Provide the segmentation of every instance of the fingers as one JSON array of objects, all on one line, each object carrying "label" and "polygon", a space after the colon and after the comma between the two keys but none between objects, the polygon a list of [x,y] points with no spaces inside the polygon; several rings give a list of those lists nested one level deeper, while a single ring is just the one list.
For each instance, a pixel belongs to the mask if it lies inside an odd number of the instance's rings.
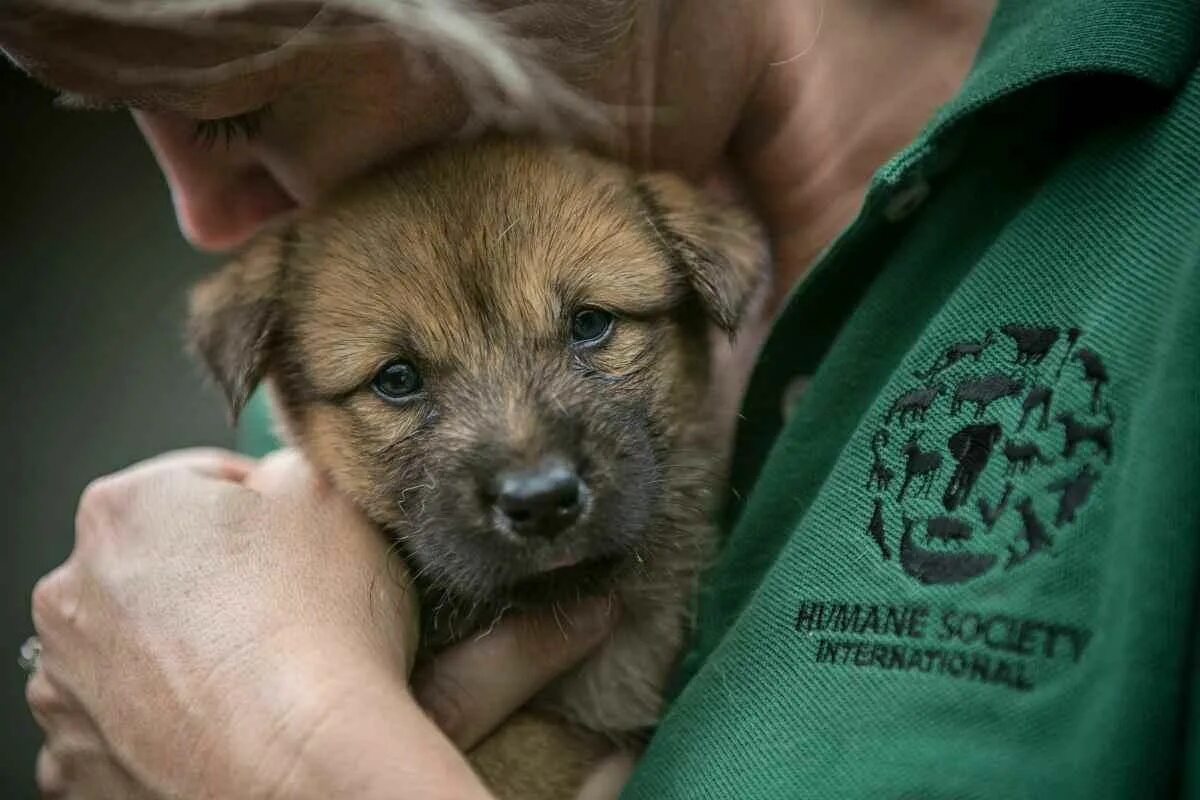
[{"label": "fingers", "polygon": [[575,800],[616,800],[631,776],[637,762],[630,753],[618,752],[602,761],[585,781]]},{"label": "fingers", "polygon": [[245,480],[245,486],[261,494],[274,495],[284,495],[295,491],[312,492],[320,491],[324,488],[316,472],[309,463],[296,449],[284,449],[272,453],[261,459]]},{"label": "fingers", "polygon": [[37,581],[31,594],[31,605],[32,619],[35,630],[41,638],[44,647],[47,634],[57,631],[64,622],[69,623],[73,621],[79,609],[79,594],[77,582],[73,580],[68,565],[60,565]]},{"label": "fingers", "polygon": [[66,782],[61,764],[48,748],[43,747],[37,757],[35,772],[35,780],[42,798],[60,798],[66,796]]},{"label": "fingers", "polygon": [[[270,500],[277,512],[289,513],[327,541],[334,530],[343,538],[351,529],[368,534],[378,547],[384,541],[359,509],[321,477],[317,471],[297,450],[281,450],[264,457],[247,476],[242,486]],[[337,540],[344,546],[345,538]]]},{"label": "fingers", "polygon": [[[113,474],[95,480],[84,490],[77,509],[75,523],[77,551],[89,552],[107,548],[141,528],[153,532],[196,516],[182,508],[183,503],[212,503],[217,498],[225,500],[243,493],[240,484],[249,475],[255,464],[254,460],[223,450],[212,448],[194,448],[171,452],[139,463]],[[132,517],[155,522],[137,527],[128,524]]]},{"label": "fingers", "polygon": [[234,452],[217,448],[197,447],[182,449],[166,453],[143,461],[117,474],[122,475],[131,471],[168,470],[185,469],[206,477],[233,482],[242,482],[258,463],[253,459]]},{"label": "fingers", "polygon": [[413,689],[417,699],[448,737],[467,752],[547,684],[574,666],[603,641],[615,625],[616,604],[608,598],[594,598],[562,611],[548,611],[505,619],[485,635],[455,645],[413,676]]},{"label": "fingers", "polygon": [[149,800],[149,793],[135,781],[107,749],[104,740],[97,735],[70,738],[56,734],[47,738],[47,744],[39,751],[35,768],[35,781],[43,798],[72,798],[76,800],[107,800],[114,797],[123,800]]},{"label": "fingers", "polygon": [[274,498],[300,498],[326,509],[353,510],[354,516],[359,516],[358,510],[327,481],[297,449],[283,449],[274,452],[260,460],[244,481],[244,486],[262,495]]},{"label": "fingers", "polygon": [[39,672],[35,672],[26,683],[26,701],[35,720],[39,727],[46,730],[49,726],[53,717],[66,711],[66,705],[59,693],[55,691],[43,674]]},{"label": "fingers", "polygon": [[[77,703],[50,678],[43,667],[32,675],[26,686],[26,699],[35,720],[45,735],[45,743],[38,756],[35,773],[38,786],[44,797],[82,797],[91,795],[133,797],[121,791],[120,770],[108,750],[105,742],[92,720]],[[86,786],[80,784],[81,773],[89,776]]]},{"label": "fingers", "polygon": [[415,659],[419,632],[417,602],[408,571],[399,552],[390,546],[390,542],[350,500],[332,487],[298,450],[283,449],[264,457],[245,480],[243,486],[256,493],[268,503],[273,524],[285,524],[290,542],[317,555],[311,560],[315,568],[328,573],[334,561],[346,566],[357,564],[369,571],[369,590],[364,596],[364,621],[368,630],[381,633],[391,649],[404,654],[402,673],[408,676]]}]

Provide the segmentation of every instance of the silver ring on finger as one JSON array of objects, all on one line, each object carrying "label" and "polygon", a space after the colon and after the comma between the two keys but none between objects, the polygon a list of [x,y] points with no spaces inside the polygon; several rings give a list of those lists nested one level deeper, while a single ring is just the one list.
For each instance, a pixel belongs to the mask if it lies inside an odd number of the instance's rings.
[{"label": "silver ring on finger", "polygon": [[28,677],[32,677],[39,669],[42,650],[42,646],[39,637],[35,635],[27,638],[20,648],[17,662],[26,673]]}]

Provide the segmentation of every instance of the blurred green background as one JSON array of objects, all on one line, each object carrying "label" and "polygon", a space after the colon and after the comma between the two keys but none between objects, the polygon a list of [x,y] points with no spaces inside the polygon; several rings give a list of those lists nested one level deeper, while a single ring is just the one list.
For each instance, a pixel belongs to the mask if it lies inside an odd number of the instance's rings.
[{"label": "blurred green background", "polygon": [[199,444],[232,444],[218,396],[204,384],[200,371],[184,354],[181,331],[185,289],[216,263],[190,250],[177,231],[165,185],[128,113],[63,111],[51,105],[54,97],[0,60],[0,388],[0,490],[6,551],[0,570],[0,721],[0,799],[35,797],[32,766],[41,737],[23,702],[24,676],[16,661],[18,647],[31,632],[28,597],[36,579],[67,557],[73,538],[72,522],[77,497],[90,479],[170,448]]}]

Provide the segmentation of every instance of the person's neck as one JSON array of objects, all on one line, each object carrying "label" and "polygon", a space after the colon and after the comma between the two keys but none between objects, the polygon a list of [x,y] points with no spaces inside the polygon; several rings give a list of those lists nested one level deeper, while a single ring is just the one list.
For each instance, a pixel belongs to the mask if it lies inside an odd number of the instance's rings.
[{"label": "person's neck", "polygon": [[937,107],[953,97],[969,71],[990,19],[996,0],[755,0],[749,3],[694,3],[681,0],[638,3],[630,34],[614,62],[629,64],[628,71],[608,70],[589,90],[611,106],[620,136],[612,142],[615,155],[639,167],[675,171],[715,189],[738,183],[768,227],[774,253],[775,281],[767,311],[769,317],[826,246],[856,215],[872,174],[892,155],[913,139]]},{"label": "person's neck", "polygon": [[812,0],[811,4],[784,0],[771,6],[776,18],[761,16],[762,57],[746,107],[732,138],[732,159],[770,232],[775,256],[776,281],[770,309],[773,313],[791,288],[802,279],[824,248],[854,219],[874,171],[915,137],[936,109],[957,93],[973,62],[994,8],[994,0],[965,3],[933,0],[892,3],[873,0]]}]

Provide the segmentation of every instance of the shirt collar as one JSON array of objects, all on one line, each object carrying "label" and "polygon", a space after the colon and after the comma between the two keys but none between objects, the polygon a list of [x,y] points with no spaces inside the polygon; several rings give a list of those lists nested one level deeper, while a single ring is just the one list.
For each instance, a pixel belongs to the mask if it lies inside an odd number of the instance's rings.
[{"label": "shirt collar", "polygon": [[1060,76],[1086,74],[1123,76],[1168,93],[1176,89],[1196,65],[1200,50],[1200,3],[1195,0],[1000,0],[974,68],[957,98],[941,109],[934,121],[934,128],[1019,90]]}]

